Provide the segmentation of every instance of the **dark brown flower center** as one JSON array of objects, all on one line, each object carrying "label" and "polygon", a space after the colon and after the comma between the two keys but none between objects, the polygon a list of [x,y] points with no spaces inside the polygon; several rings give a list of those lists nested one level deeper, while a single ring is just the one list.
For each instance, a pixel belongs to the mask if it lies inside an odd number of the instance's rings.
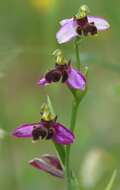
[{"label": "dark brown flower center", "polygon": [[62,65],[56,64],[55,67],[55,69],[49,71],[45,76],[45,77],[47,81],[47,82],[51,83],[52,82],[57,82],[61,80],[63,82],[65,82],[68,78],[68,74],[69,64],[66,64]]},{"label": "dark brown flower center", "polygon": [[76,30],[79,35],[83,35],[87,36],[89,34],[93,35],[97,33],[97,29],[94,23],[94,22],[89,23],[88,20],[87,16],[79,19],[75,18],[77,17],[74,18],[77,23],[78,26]]},{"label": "dark brown flower center", "polygon": [[45,139],[48,140],[52,138],[55,132],[54,127],[53,129],[54,121],[43,121],[42,119],[41,124],[40,126],[35,126],[33,127],[32,136],[34,141],[37,140],[41,139]]},{"label": "dark brown flower center", "polygon": [[61,76],[61,72],[60,72],[55,69],[50,71],[46,74],[45,79],[46,77],[46,79],[49,83],[54,82],[58,82],[60,80]]}]

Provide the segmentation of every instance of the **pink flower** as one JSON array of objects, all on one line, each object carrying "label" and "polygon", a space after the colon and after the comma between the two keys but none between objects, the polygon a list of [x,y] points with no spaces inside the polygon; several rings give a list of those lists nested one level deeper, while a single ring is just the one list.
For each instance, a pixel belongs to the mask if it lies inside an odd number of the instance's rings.
[{"label": "pink flower", "polygon": [[78,36],[83,36],[94,35],[98,33],[99,32],[106,30],[110,27],[109,23],[104,19],[99,17],[90,16],[86,16],[81,18],[77,18],[75,15],[75,17],[68,19],[63,20],[60,22],[60,26],[61,26],[59,31],[57,32],[56,37],[59,44],[65,43],[72,40],[74,38]]},{"label": "pink flower", "polygon": [[85,78],[82,73],[81,73],[75,69],[71,67],[70,61],[67,65],[66,63],[61,65],[57,64],[56,64],[54,69],[52,69],[45,74],[37,83],[40,87],[41,86],[49,85],[49,84],[61,81],[63,83],[64,83],[71,88],[76,89],[78,89],[82,91],[85,90],[86,85],[86,81]]},{"label": "pink flower", "polygon": [[41,140],[43,139],[48,140],[52,139],[55,143],[60,144],[69,144],[73,143],[74,139],[74,135],[73,134],[70,130],[66,128],[61,124],[57,122],[56,123],[56,118],[54,119],[49,121],[41,119],[41,121],[36,123],[27,124],[23,124],[18,127],[17,128],[13,130],[12,135],[18,138],[31,138],[35,141],[41,139]]}]

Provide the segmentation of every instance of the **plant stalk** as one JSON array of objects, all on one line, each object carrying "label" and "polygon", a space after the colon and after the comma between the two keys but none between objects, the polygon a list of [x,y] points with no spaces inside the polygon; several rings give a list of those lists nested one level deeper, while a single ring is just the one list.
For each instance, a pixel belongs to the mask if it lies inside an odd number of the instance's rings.
[{"label": "plant stalk", "polygon": [[[72,188],[74,188],[71,180],[72,176],[72,171],[70,165],[70,155],[71,145],[67,145],[66,150],[66,175],[67,186],[67,190],[75,190]],[[70,124],[70,129],[73,133],[75,128],[77,116],[79,106],[81,99],[82,98],[78,99],[77,97],[74,92],[73,94],[72,92],[74,100],[73,101],[72,108],[72,112]],[[76,66],[79,71],[80,69],[80,57],[79,48],[78,39],[75,40],[75,44],[76,60]]]},{"label": "plant stalk", "polygon": [[[67,145],[66,150],[66,171],[67,185],[67,190],[73,190],[71,182],[71,178],[72,172],[70,166],[70,155],[71,145]],[[73,132],[75,128],[77,116],[77,114],[79,106],[79,102],[74,98],[73,104],[72,107],[72,113],[70,127],[71,131]]]}]

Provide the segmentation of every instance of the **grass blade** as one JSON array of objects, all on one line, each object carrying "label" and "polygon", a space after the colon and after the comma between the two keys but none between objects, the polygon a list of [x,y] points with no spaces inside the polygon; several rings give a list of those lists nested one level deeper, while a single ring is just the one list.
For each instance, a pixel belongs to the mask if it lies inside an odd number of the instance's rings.
[{"label": "grass blade", "polygon": [[117,169],[116,171],[115,169],[111,177],[109,182],[106,187],[105,190],[111,190],[115,181],[117,173]]}]

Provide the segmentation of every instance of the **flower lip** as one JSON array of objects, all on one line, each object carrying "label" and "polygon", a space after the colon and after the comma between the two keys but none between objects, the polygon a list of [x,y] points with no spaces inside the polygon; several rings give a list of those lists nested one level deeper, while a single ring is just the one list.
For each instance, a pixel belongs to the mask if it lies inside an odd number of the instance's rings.
[{"label": "flower lip", "polygon": [[59,161],[56,156],[47,154],[42,155],[40,158],[34,158],[33,160],[29,161],[29,164],[35,168],[39,170],[43,171],[57,177],[62,178],[64,177],[64,172]]},{"label": "flower lip", "polygon": [[58,82],[61,78],[62,74],[61,72],[55,69],[54,69],[50,71],[45,75],[45,79],[46,79],[48,83],[54,82]]},{"label": "flower lip", "polygon": [[55,65],[55,69],[50,70],[47,74],[46,72],[45,78],[48,83],[55,82],[57,82],[61,80],[59,79],[63,79],[60,81],[65,82],[68,78],[68,70],[70,65],[70,61],[67,65],[66,63],[61,65],[57,64]]},{"label": "flower lip", "polygon": [[55,132],[54,127],[53,127],[56,121],[56,117],[54,120],[46,121],[42,119],[41,120],[40,124],[41,122],[41,127],[37,126],[33,126],[32,135],[34,141],[37,140],[41,139],[45,139],[47,140],[52,139],[52,136],[53,138]]},{"label": "flower lip", "polygon": [[79,18],[79,19],[75,17],[74,18],[75,22],[76,20],[77,25],[77,29],[76,30],[78,34],[78,35],[82,35],[82,34],[86,36],[89,34],[93,35],[96,34],[97,34],[97,29],[94,23],[94,21],[92,22],[88,22],[88,19],[86,15],[85,17]]},{"label": "flower lip", "polygon": [[54,133],[54,131],[52,127],[49,127],[48,129],[44,127],[36,127],[38,128],[34,127],[33,128],[32,134],[33,140],[34,141],[39,140],[39,138],[48,140],[51,139]]}]

